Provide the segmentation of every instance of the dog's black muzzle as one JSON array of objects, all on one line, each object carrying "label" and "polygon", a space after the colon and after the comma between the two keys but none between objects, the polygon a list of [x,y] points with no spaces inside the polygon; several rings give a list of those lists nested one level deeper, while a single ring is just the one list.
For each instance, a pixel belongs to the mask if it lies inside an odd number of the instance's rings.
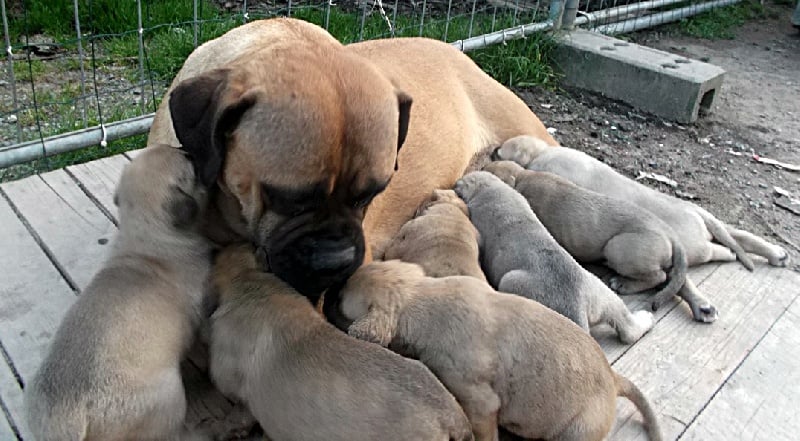
[{"label": "dog's black muzzle", "polygon": [[321,220],[319,215],[310,214],[290,219],[277,227],[272,233],[264,248],[270,271],[289,284],[315,304],[326,289],[349,278],[363,262],[365,250],[365,244],[360,217],[347,213],[336,213],[325,216]]}]

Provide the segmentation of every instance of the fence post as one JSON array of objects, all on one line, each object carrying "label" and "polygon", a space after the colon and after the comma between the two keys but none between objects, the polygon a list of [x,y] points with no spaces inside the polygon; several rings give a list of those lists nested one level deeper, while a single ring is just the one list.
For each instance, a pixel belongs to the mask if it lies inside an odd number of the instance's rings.
[{"label": "fence post", "polygon": [[578,0],[565,0],[564,11],[562,17],[562,22],[561,24],[564,29],[569,30],[573,29],[577,13],[579,2]]},{"label": "fence post", "polygon": [[564,0],[551,0],[549,12],[549,19],[552,23],[552,30],[555,31],[560,29],[562,25],[562,18],[564,11]]}]

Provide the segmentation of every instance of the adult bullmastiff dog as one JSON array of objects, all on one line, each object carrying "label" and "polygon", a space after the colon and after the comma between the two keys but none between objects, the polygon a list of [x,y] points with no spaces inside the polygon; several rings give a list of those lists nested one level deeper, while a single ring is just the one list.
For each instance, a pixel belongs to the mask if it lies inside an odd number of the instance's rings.
[{"label": "adult bullmastiff dog", "polygon": [[366,259],[381,258],[389,241],[434,188],[450,188],[471,163],[507,139],[524,133],[556,145],[540,121],[517,96],[484,73],[468,57],[446,43],[420,38],[376,40],[344,46],[317,25],[293,19],[283,18],[250,22],[196,48],[179,71],[155,116],[148,142],[181,145],[194,158],[198,173],[206,183],[217,183],[209,218],[209,236],[222,245],[242,236],[256,243],[265,266],[314,302],[326,288],[347,278]]}]

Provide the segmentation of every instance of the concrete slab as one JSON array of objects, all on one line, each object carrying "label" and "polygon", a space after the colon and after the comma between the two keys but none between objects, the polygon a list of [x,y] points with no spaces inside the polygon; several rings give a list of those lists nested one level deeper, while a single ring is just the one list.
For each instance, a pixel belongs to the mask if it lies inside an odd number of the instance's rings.
[{"label": "concrete slab", "polygon": [[679,122],[687,123],[696,121],[700,114],[710,112],[717,92],[723,82],[724,70],[714,65],[627,42],[597,33],[578,29],[559,37],[559,44],[555,52],[556,69],[564,76],[562,80],[565,84],[600,93],[606,97],[622,101],[655,115]]}]

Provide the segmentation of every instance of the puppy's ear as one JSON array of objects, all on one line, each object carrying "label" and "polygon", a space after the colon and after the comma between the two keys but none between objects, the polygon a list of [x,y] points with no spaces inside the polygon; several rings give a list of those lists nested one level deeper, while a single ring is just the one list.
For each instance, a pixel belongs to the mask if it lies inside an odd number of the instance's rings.
[{"label": "puppy's ear", "polygon": [[[413,100],[407,93],[400,91],[397,94],[398,100],[399,112],[398,135],[397,151],[399,157],[399,152],[406,139],[407,134],[410,121],[410,111]],[[395,169],[396,171],[398,168],[398,163],[396,158]]]},{"label": "puppy's ear", "polygon": [[378,344],[384,347],[388,347],[396,332],[398,319],[397,314],[393,311],[375,307],[371,305],[367,314],[355,320],[348,328],[348,334],[353,337],[362,340]]},{"label": "puppy's ear", "polygon": [[214,183],[223,166],[225,154],[225,136],[238,122],[245,110],[255,103],[254,95],[243,96],[225,103],[224,92],[228,83],[229,69],[216,69],[180,83],[170,94],[169,107],[176,136],[192,161],[199,180],[206,187]]},{"label": "puppy's ear", "polygon": [[167,200],[165,208],[170,217],[173,226],[178,229],[183,229],[192,225],[197,218],[199,211],[199,206],[196,200],[191,196],[176,186],[171,187],[171,197]]}]

